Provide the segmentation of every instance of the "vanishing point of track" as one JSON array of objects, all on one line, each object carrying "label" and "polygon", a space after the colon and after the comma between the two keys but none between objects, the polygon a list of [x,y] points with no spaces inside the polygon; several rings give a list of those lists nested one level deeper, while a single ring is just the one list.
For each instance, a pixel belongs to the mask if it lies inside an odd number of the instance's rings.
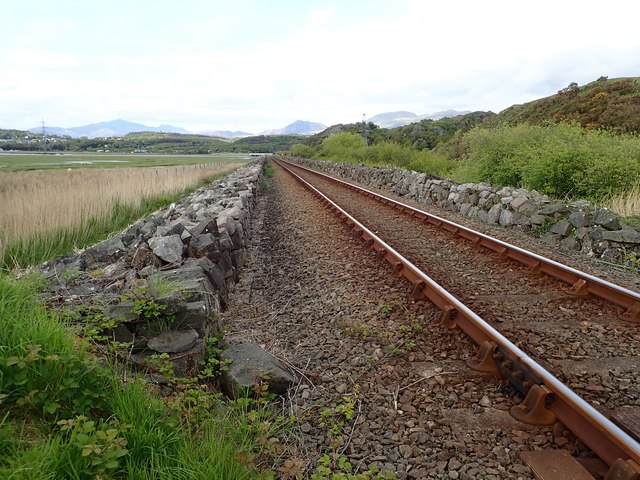
[{"label": "vanishing point of track", "polygon": [[[563,379],[563,371],[547,360],[560,350],[546,338],[537,345],[523,344],[520,328],[550,314],[544,306],[551,302],[565,302],[570,308],[559,307],[561,313],[570,312],[580,319],[598,315],[598,322],[625,324],[618,329],[637,332],[640,309],[640,295],[592,276],[385,197],[322,174],[276,160],[315,194],[351,228],[358,237],[391,264],[394,274],[407,278],[412,284],[412,296],[417,299],[428,299],[441,310],[440,323],[452,329],[460,326],[481,348],[468,362],[471,368],[495,375],[511,383],[525,398],[521,404],[511,408],[511,415],[530,424],[547,424],[560,420],[611,467],[610,478],[636,478],[640,473],[640,446],[636,440],[581,397],[594,396],[590,391],[575,393],[548,370],[559,370],[559,377]],[[484,250],[495,252],[493,257],[477,252],[474,257],[482,257],[474,267],[464,266],[452,275],[442,275],[444,286],[439,285],[432,277],[442,282],[435,260],[457,255],[465,256],[464,249]],[[419,250],[404,248],[403,239],[413,230],[422,228],[419,236],[428,240]],[[609,349],[611,356],[625,356],[612,345],[585,345],[597,359],[598,349]],[[328,197],[338,198],[350,207],[341,208]],[[394,221],[380,220],[380,210],[387,210],[385,218],[393,216]],[[623,403],[624,398],[595,403]],[[367,208],[353,206],[356,200],[367,204]],[[621,342],[621,346],[629,356],[628,342]],[[460,248],[459,238],[471,240]],[[481,273],[482,281],[474,287],[473,283]],[[360,222],[346,211],[357,212]],[[389,208],[410,214],[400,216]],[[640,357],[640,346],[636,350],[630,354]],[[630,339],[632,346],[640,338],[636,336]],[[570,288],[562,289],[557,285],[563,282]],[[488,277],[498,278],[497,282],[487,282]],[[436,236],[444,237],[445,246],[434,243],[444,241]],[[511,342],[507,337],[518,338],[518,343]],[[431,251],[431,259],[422,254]],[[573,354],[571,361],[582,356]],[[380,231],[386,240],[377,237]],[[489,323],[498,324],[500,331]],[[558,341],[568,341],[560,335]],[[403,254],[389,245],[394,244]],[[517,264],[503,261],[513,259]],[[375,207],[371,199],[379,201]]]}]

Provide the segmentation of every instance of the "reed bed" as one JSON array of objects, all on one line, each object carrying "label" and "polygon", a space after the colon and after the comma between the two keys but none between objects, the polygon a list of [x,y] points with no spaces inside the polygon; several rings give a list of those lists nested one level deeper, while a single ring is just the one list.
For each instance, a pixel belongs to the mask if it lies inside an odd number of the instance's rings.
[{"label": "reed bed", "polygon": [[[70,232],[75,232],[71,237],[82,231],[81,238],[91,238],[98,223],[103,227],[120,211],[125,210],[130,217],[142,204],[149,205],[151,199],[160,197],[169,198],[239,167],[241,163],[222,162],[213,164],[144,168],[91,169],[35,171],[0,172],[0,258],[4,258],[5,267],[7,262],[5,254],[9,246],[21,243],[25,245],[35,238],[49,237],[47,241],[54,243],[62,239],[54,237],[68,236]],[[72,237],[65,241],[75,243]]]}]

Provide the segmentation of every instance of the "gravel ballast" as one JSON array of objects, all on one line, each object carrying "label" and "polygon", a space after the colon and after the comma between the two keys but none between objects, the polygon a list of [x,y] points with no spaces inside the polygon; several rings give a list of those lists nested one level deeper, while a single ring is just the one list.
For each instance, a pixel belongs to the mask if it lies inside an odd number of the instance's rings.
[{"label": "gravel ballast", "polygon": [[459,330],[451,332],[436,324],[440,312],[428,303],[410,300],[410,284],[391,276],[389,268],[364,249],[316,199],[281,169],[276,167],[269,192],[261,196],[252,227],[251,257],[222,317],[229,343],[253,342],[261,345],[295,371],[297,381],[284,402],[287,413],[295,414],[296,423],[289,441],[292,456],[301,461],[309,477],[323,453],[330,455],[332,472],[342,471],[337,459],[346,457],[356,471],[365,472],[374,467],[395,472],[398,478],[525,479],[535,478],[520,456],[519,451],[564,448],[580,458],[594,456],[560,423],[547,427],[532,427],[512,420],[507,411],[515,403],[508,388],[467,368],[464,362],[476,348]]}]

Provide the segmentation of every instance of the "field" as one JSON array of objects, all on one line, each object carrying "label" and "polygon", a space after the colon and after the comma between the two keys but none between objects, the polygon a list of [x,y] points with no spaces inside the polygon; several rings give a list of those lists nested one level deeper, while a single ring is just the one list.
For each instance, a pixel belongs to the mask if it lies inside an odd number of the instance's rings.
[{"label": "field", "polygon": [[[0,267],[27,266],[67,253],[70,249],[86,247],[156,209],[178,199],[196,187],[238,168],[245,160],[245,156],[206,156],[209,162],[202,163],[203,157],[157,157],[119,156],[120,163],[109,163],[112,168],[95,168],[98,164],[92,164],[93,168],[63,168],[70,164],[60,165],[60,156],[53,156],[47,170],[28,170],[42,157],[37,155],[11,156],[13,171],[0,171]],[[156,167],[126,167],[122,166],[145,162],[174,162],[180,165]],[[84,155],[64,156],[66,162],[78,158],[91,158]],[[96,156],[100,160],[116,160],[111,156]],[[56,157],[59,165],[54,165]]]},{"label": "field", "polygon": [[46,170],[53,169],[104,168],[143,167],[181,165],[213,164],[222,162],[237,161],[246,161],[251,158],[249,154],[230,154],[190,155],[154,155],[142,153],[128,154],[102,153],[82,153],[46,154],[42,153],[38,154],[7,153],[3,151],[0,155],[0,172],[24,170]]}]

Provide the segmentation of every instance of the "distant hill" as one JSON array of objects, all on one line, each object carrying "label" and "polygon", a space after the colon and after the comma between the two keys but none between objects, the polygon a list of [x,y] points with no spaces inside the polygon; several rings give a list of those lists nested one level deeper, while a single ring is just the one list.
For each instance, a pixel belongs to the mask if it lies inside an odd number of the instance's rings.
[{"label": "distant hill", "polygon": [[[123,136],[129,133],[146,131],[153,132],[176,133],[188,134],[189,132],[182,128],[164,124],[157,127],[152,127],[119,119],[111,121],[102,122],[81,126],[68,128],[56,127],[46,127],[46,133],[50,135],[69,136],[76,138],[85,137],[89,138],[106,137],[114,137]],[[42,133],[42,126],[29,129],[32,133]]]},{"label": "distant hill", "polygon": [[200,135],[204,135],[216,137],[227,138],[241,138],[253,136],[253,134],[248,132],[240,131],[216,130],[207,130],[199,132]]},{"label": "distant hill", "polygon": [[261,133],[260,135],[311,135],[322,131],[328,127],[320,123],[298,120],[280,129],[270,130]]},{"label": "distant hill", "polygon": [[412,112],[405,111],[389,112],[378,114],[368,119],[367,121],[384,128],[394,128],[418,122],[422,120],[438,120],[444,118],[454,117],[471,113],[470,111],[445,110],[445,111],[436,112],[429,114],[418,115]]},{"label": "distant hill", "polygon": [[[478,111],[452,117],[445,116],[436,120],[428,119],[417,120],[409,124],[391,128],[382,128],[373,122],[368,122],[366,129],[367,141],[370,146],[381,142],[389,141],[421,150],[426,149],[432,149],[441,144],[445,143],[453,137],[456,132],[460,130],[464,132],[488,120],[497,114],[490,112]],[[363,122],[347,124],[336,124],[316,134],[310,136],[298,142],[313,148],[319,148],[322,142],[331,135],[342,132],[354,133],[359,135],[363,135]],[[416,115],[416,119],[421,118]]]},{"label": "distant hill", "polygon": [[605,128],[621,133],[634,132],[640,132],[640,78],[629,78],[609,79],[602,77],[597,80],[581,87],[574,83],[562,89],[554,95],[523,104],[512,106],[502,111],[493,119],[491,123],[520,123],[543,124],[550,121],[576,122],[586,128],[594,129]]}]

